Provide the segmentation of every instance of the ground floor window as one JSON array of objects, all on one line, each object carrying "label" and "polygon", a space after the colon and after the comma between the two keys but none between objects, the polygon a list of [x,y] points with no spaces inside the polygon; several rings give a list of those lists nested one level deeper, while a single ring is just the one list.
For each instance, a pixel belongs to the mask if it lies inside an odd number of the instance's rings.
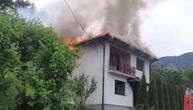
[{"label": "ground floor window", "polygon": [[116,80],[115,81],[115,94],[120,95],[125,95],[125,82],[120,81]]}]

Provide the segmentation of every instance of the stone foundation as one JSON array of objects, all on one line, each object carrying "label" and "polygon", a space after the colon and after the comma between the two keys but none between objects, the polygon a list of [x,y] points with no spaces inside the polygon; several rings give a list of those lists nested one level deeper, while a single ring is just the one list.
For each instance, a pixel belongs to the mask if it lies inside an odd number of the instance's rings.
[{"label": "stone foundation", "polygon": [[[123,106],[115,105],[105,104],[104,106],[104,110],[135,110],[134,107]],[[102,110],[102,105],[100,104],[96,104],[88,106],[93,110]]]}]

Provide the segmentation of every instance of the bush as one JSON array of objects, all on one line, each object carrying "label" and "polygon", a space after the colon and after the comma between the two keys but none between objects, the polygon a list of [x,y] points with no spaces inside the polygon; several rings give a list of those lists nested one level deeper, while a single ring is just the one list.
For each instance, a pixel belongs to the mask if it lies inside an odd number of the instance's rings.
[{"label": "bush", "polygon": [[44,27],[38,20],[27,21],[17,15],[13,15],[2,13],[0,13],[0,77],[0,98],[1,96],[0,105],[0,110],[16,110],[14,109],[22,110],[62,110],[68,104],[69,100],[70,93],[70,89],[67,88],[66,83],[74,68],[77,66],[75,61],[78,56],[78,51],[70,51],[66,45],[62,41],[53,30],[53,29],[48,27]]}]

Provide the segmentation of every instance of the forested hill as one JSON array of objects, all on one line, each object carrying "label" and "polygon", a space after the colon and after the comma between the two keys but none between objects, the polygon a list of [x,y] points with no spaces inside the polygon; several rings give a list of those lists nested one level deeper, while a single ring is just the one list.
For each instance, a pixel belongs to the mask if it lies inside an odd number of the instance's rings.
[{"label": "forested hill", "polygon": [[193,52],[188,52],[190,53],[185,53],[179,56],[169,56],[163,57],[159,59],[157,60],[159,61],[154,62],[152,65],[153,68],[158,67],[164,67],[170,69],[179,69],[177,70],[182,69],[188,69],[193,68]]}]

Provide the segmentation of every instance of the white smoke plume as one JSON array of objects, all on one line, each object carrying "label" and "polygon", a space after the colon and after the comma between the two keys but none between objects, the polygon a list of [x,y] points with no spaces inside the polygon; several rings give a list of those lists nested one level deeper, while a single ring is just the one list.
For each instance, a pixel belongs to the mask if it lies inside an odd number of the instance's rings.
[{"label": "white smoke plume", "polygon": [[113,36],[124,40],[132,44],[133,46],[138,48],[148,53],[149,53],[149,50],[145,47],[143,45],[140,40],[140,34],[139,27],[141,23],[139,16],[139,14],[140,10],[145,9],[147,3],[143,0],[80,0],[66,0],[73,11],[74,15],[78,18],[78,20],[84,29],[85,29],[86,33],[84,32],[79,24],[75,19],[67,6],[64,0],[57,0],[53,2],[48,3],[43,9],[44,14],[45,13],[43,17],[41,17],[46,24],[51,24],[59,35],[64,38],[67,37],[71,37],[84,36],[85,38],[89,38],[88,37],[87,33],[91,36],[99,34],[101,32],[108,31],[112,32]]},{"label": "white smoke plume", "polygon": [[[139,28],[140,21],[138,16],[138,12],[145,7],[145,2],[142,0],[86,0],[82,1],[76,0],[66,0],[72,9],[75,15],[78,19],[79,21],[88,33],[95,33],[106,30],[112,31],[115,34],[117,34],[121,36],[130,36],[139,37],[138,26]],[[46,4],[40,10],[41,13],[45,13],[40,17],[43,18],[43,22],[50,23],[53,25],[57,32],[61,33],[61,36],[66,36],[75,37],[76,33],[80,35],[84,33],[77,22],[72,15],[64,1],[65,0],[56,0]]]}]

